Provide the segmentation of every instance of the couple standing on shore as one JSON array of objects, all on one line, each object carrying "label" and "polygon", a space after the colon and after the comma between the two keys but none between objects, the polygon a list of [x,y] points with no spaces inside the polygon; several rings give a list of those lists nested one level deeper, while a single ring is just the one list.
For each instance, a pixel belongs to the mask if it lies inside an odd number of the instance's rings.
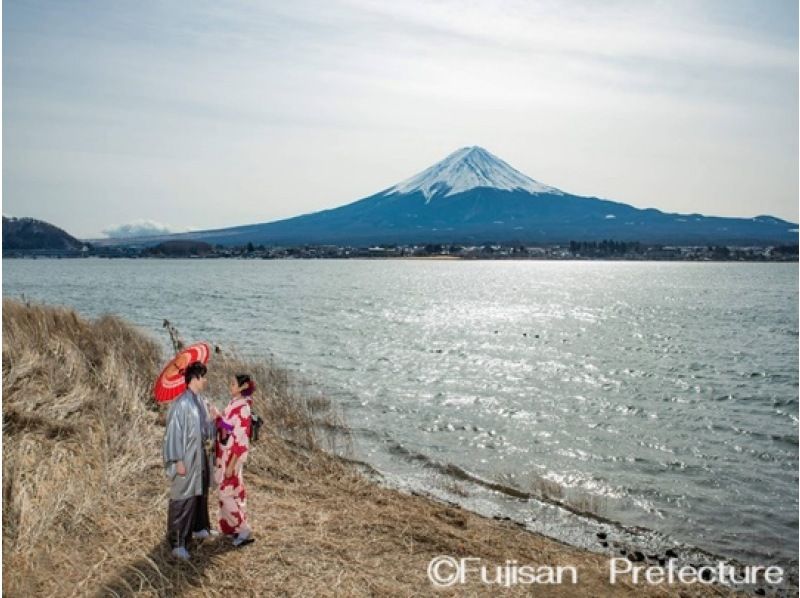
[{"label": "couple standing on shore", "polygon": [[[223,413],[213,405],[209,407],[199,394],[205,389],[207,369],[202,362],[194,362],[187,367],[184,374],[187,389],[172,402],[168,411],[163,449],[163,458],[167,474],[171,481],[167,528],[168,539],[174,556],[184,560],[189,559],[187,545],[190,538],[202,540],[221,533],[211,528],[208,510],[208,496],[212,466],[219,497],[219,524],[221,532],[233,538],[233,545],[240,546],[252,541],[252,531],[247,522],[245,490],[241,471],[249,449],[252,395],[256,385],[247,374],[238,375],[232,379],[230,388],[231,398]],[[212,448],[213,456],[209,459]]]}]

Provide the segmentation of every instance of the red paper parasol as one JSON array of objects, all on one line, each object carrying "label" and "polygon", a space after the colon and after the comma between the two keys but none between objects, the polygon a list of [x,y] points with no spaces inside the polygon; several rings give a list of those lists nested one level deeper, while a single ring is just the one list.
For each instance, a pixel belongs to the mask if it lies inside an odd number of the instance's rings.
[{"label": "red paper parasol", "polygon": [[187,366],[196,361],[206,364],[209,360],[210,350],[209,345],[201,342],[190,346],[184,349],[173,358],[165,367],[156,380],[153,391],[156,401],[161,402],[168,402],[180,395],[186,388],[184,373]]}]

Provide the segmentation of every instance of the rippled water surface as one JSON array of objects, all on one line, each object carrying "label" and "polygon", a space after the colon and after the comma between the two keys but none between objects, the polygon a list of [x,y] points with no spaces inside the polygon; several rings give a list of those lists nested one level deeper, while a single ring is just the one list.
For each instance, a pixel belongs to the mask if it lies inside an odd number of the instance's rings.
[{"label": "rippled water surface", "polygon": [[[642,526],[675,541],[759,564],[789,563],[796,558],[798,526],[798,265],[574,262],[4,260],[3,294],[69,305],[90,316],[112,311],[163,337],[161,320],[172,319],[188,339],[206,338],[257,355],[271,354],[338,400],[356,433],[359,455],[389,475],[435,485],[430,466],[452,464],[475,477],[525,491],[543,491],[628,526]],[[440,487],[442,494],[463,498],[479,511],[505,511],[543,526],[548,516],[490,491],[473,495],[457,481]]]}]

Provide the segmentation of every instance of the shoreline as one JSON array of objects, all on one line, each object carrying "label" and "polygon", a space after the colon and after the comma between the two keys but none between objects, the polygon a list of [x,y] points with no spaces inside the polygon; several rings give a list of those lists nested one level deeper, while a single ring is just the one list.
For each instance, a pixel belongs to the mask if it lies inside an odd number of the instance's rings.
[{"label": "shoreline", "polygon": [[[410,484],[408,479],[379,470],[369,462],[351,458],[342,458],[357,467],[374,482],[386,488],[426,499],[443,506],[462,510],[485,520],[491,520],[513,526],[526,533],[588,555],[595,555],[609,564],[612,559],[629,559],[635,567],[651,568],[674,567],[700,568],[720,563],[731,566],[736,572],[751,570],[755,566],[732,557],[725,557],[697,546],[679,543],[654,529],[628,525],[564,501],[519,490],[511,486],[483,479],[456,465],[433,462],[426,458],[425,466],[448,478],[458,487],[456,492],[449,491],[446,485],[434,483]],[[781,569],[784,582],[772,596],[792,596],[797,595],[786,589],[795,587],[792,569]],[[538,529],[536,523],[540,513],[549,521],[544,531]],[[492,509],[476,508],[475,504],[484,504],[491,499]],[[555,523],[552,515],[553,510],[561,511],[561,515]],[[414,454],[412,458],[418,461],[422,455]],[[564,533],[559,527],[571,530]],[[519,517],[521,509],[526,517]]]},{"label": "shoreline", "polygon": [[441,256],[377,256],[333,257],[279,257],[269,258],[238,256],[167,256],[93,255],[89,256],[25,255],[13,255],[3,255],[3,260],[35,261],[40,260],[170,260],[212,261],[227,260],[276,262],[275,261],[447,261],[474,262],[598,262],[629,263],[686,263],[709,264],[798,264],[798,258],[790,259],[707,259],[596,257],[589,258],[571,257],[485,257]]},{"label": "shoreline", "polygon": [[[611,585],[609,558],[530,532],[512,521],[487,518],[452,504],[382,486],[324,448],[322,440],[313,436],[311,416],[328,408],[292,394],[288,374],[270,364],[246,362],[229,357],[212,358],[213,383],[224,388],[226,372],[255,367],[265,394],[257,399],[257,411],[268,419],[245,470],[249,509],[258,541],[246,548],[234,551],[223,539],[192,546],[193,560],[186,564],[172,561],[162,540],[167,488],[160,461],[161,413],[149,400],[149,386],[162,359],[156,343],[117,317],[86,321],[70,309],[26,305],[4,298],[4,458],[3,584],[11,595],[36,595],[45,593],[174,595],[199,591],[206,595],[222,595],[240,587],[259,594],[347,595],[399,595],[439,593],[427,573],[431,559],[444,555],[457,559],[476,559],[490,571],[507,570],[511,563],[530,566],[544,574],[558,567],[575,567],[578,584],[551,582],[494,584],[484,582],[470,570],[465,583],[452,586],[450,592],[492,595],[501,587],[508,595],[528,595],[534,586],[545,585],[548,596],[699,596],[731,594],[728,588],[701,584],[650,585],[623,579]],[[622,565],[659,567],[644,555],[619,556]]]}]

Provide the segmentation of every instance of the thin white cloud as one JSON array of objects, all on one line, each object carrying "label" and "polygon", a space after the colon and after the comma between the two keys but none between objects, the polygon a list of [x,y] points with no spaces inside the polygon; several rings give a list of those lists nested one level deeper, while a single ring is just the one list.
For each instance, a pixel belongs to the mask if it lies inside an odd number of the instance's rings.
[{"label": "thin white cloud", "polygon": [[422,0],[389,3],[378,0],[346,0],[350,5],[430,32],[461,37],[472,42],[482,40],[490,47],[504,47],[548,55],[560,54],[578,54],[592,60],[605,58],[615,60],[630,58],[645,60],[684,61],[694,64],[711,63],[722,66],[793,68],[797,62],[796,44],[775,38],[754,38],[749,27],[733,28],[717,24],[711,15],[702,13],[712,4],[699,2],[679,4],[644,2],[587,3],[581,2],[528,2],[466,3],[456,0],[433,3]]},{"label": "thin white cloud", "polygon": [[185,231],[186,229],[180,230],[174,227],[161,223],[150,220],[140,220],[128,223],[112,226],[102,231],[104,235],[110,238],[132,238],[139,237],[156,236]]}]

